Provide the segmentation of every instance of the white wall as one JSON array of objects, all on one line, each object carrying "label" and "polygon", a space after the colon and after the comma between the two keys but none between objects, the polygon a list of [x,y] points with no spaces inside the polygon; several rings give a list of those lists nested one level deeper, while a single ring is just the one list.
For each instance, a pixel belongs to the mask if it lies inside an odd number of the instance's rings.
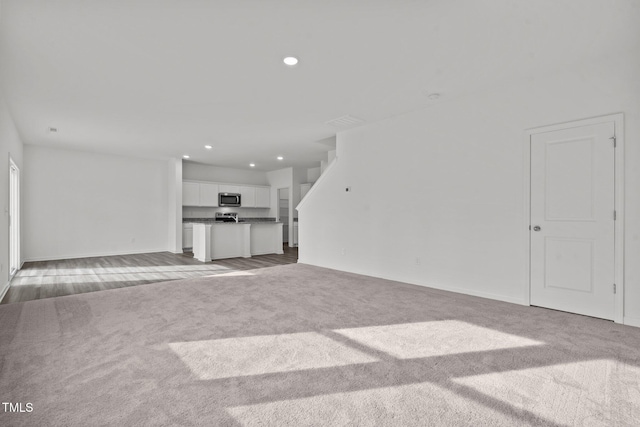
[{"label": "white wall", "polygon": [[[283,188],[289,188],[289,199],[291,199],[293,178],[293,168],[290,167],[273,171],[267,172],[267,177],[269,185],[272,187],[271,196],[271,208],[269,212],[269,216],[278,217],[278,189]],[[292,217],[292,211],[289,216]]]},{"label": "white wall", "polygon": [[[447,100],[446,96],[432,107],[338,134],[337,165],[316,186],[311,198],[305,200],[300,212],[300,262],[521,303],[527,285],[524,198],[524,131],[529,128],[621,112],[625,115],[626,149],[625,323],[640,325],[640,128],[640,56],[635,52],[623,52],[552,74],[535,76],[518,84],[492,88],[468,97]],[[345,186],[351,186],[352,192],[344,192]]]},{"label": "white wall", "polygon": [[261,171],[227,168],[201,164],[188,161],[183,161],[183,179],[188,180],[194,180],[216,182],[244,184],[261,185],[269,185],[266,172]]},{"label": "white wall", "polygon": [[307,183],[315,183],[320,176],[321,172],[320,167],[315,167],[317,168],[309,168],[307,172]]},{"label": "white wall", "polygon": [[336,155],[336,150],[330,150],[329,152],[328,150],[327,156],[328,160],[328,164],[329,164],[335,159]]},{"label": "white wall", "polygon": [[[13,160],[20,169],[21,173],[21,178],[24,177],[23,156],[23,145],[10,114],[5,104],[2,94],[0,92],[0,210],[0,296],[3,294],[9,281],[9,168],[9,157]],[[23,218],[25,209],[21,209]],[[22,192],[24,192],[24,185],[22,185]],[[24,223],[21,228],[24,230]]]},{"label": "white wall", "polygon": [[66,150],[61,150],[25,145],[24,150],[23,192],[24,196],[23,246],[26,260],[54,259],[163,251],[172,247],[168,240],[168,201],[167,180],[170,173],[167,161],[150,160]]}]

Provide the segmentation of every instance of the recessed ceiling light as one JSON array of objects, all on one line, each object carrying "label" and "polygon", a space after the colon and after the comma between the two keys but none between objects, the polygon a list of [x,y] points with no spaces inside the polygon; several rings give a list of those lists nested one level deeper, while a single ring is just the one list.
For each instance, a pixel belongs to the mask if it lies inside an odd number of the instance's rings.
[{"label": "recessed ceiling light", "polygon": [[278,155],[277,160],[283,160],[284,159],[283,156],[279,156]]},{"label": "recessed ceiling light", "polygon": [[299,62],[297,58],[292,56],[288,56],[283,59],[283,61],[286,65],[290,66],[294,66]]},{"label": "recessed ceiling light", "polygon": [[183,155],[183,158],[188,159],[191,157],[188,155]]},{"label": "recessed ceiling light", "polygon": [[211,149],[214,148],[210,145],[205,145],[205,148],[207,149]]},{"label": "recessed ceiling light", "polygon": [[255,164],[254,163],[250,163],[249,166],[251,167],[255,167]]}]

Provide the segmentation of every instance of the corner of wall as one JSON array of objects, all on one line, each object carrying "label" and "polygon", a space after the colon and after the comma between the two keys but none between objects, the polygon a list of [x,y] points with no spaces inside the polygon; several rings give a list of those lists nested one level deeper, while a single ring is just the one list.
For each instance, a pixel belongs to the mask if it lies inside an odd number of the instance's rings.
[{"label": "corner of wall", "polygon": [[313,193],[317,190],[327,178],[338,162],[338,158],[336,156],[334,159],[327,167],[315,183],[310,189],[304,199],[299,202],[295,208],[298,212],[303,207],[310,198]]},{"label": "corner of wall", "polygon": [[168,238],[167,243],[168,251],[174,253],[182,253],[182,188],[183,164],[181,159],[169,159],[168,164],[167,178],[168,180],[167,206],[168,214]]},{"label": "corner of wall", "polygon": [[[9,158],[15,163],[23,175],[23,157],[24,146],[15,123],[5,102],[2,93],[0,93],[0,141],[3,141],[0,150],[0,241],[8,243],[0,246],[0,282],[7,288],[10,281],[9,272],[10,268],[9,249],[9,165]],[[20,261],[24,259],[22,250],[23,246],[21,243]],[[20,207],[21,216],[23,211],[22,206]],[[2,292],[6,292],[5,288]],[[20,204],[22,205],[22,198]]]}]

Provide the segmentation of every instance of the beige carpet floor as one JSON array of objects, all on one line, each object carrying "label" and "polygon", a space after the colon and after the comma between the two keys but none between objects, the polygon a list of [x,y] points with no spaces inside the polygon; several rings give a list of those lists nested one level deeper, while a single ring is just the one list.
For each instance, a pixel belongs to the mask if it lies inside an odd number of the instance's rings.
[{"label": "beige carpet floor", "polygon": [[223,426],[427,426],[568,426],[640,426],[640,330],[601,320],[531,307],[525,307],[299,264],[210,277],[146,285],[0,306],[0,401],[22,405],[24,413],[7,412],[8,405],[0,406],[0,426],[182,425]]}]

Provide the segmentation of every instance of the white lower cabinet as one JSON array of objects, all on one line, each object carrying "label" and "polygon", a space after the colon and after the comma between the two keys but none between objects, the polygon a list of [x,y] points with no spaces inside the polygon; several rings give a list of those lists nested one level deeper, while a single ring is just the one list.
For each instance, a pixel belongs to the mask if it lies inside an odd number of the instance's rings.
[{"label": "white lower cabinet", "polygon": [[182,243],[183,249],[194,247],[193,246],[193,224],[191,223],[185,223],[187,224],[183,224],[183,232],[182,239],[183,245]]}]

